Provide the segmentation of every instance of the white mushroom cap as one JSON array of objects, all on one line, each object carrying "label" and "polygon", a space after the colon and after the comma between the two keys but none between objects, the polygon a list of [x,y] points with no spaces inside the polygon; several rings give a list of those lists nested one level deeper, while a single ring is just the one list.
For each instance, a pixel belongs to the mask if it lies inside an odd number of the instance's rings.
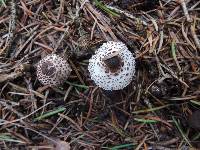
[{"label": "white mushroom cap", "polygon": [[[122,89],[128,85],[132,80],[133,77],[135,73],[135,58],[134,58],[132,53],[130,52],[126,46],[126,45],[121,42],[118,42],[110,41],[108,42],[103,44],[95,53],[89,61],[88,71],[89,71],[91,78],[95,83],[98,86],[104,89],[105,90],[118,90]],[[109,62],[114,63],[114,67],[113,65],[111,69],[106,63],[106,60],[109,60]],[[113,57],[117,57],[118,61],[120,61],[120,63],[116,63],[116,58]]]},{"label": "white mushroom cap", "polygon": [[63,83],[69,76],[71,72],[71,69],[69,65],[66,60],[59,56],[55,54],[52,54],[48,55],[41,60],[39,62],[37,65],[37,75],[38,79],[42,84],[47,85],[59,85]]}]

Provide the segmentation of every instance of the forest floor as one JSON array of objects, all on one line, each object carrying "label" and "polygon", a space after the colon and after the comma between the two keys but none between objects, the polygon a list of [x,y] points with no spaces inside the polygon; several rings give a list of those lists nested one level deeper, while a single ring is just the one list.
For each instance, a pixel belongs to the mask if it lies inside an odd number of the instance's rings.
[{"label": "forest floor", "polygon": [[[61,150],[65,149],[82,150],[104,149],[113,150],[129,149],[142,150],[180,150],[200,149],[200,85],[200,51],[200,0],[92,0],[7,0],[0,0],[0,149],[52,149]],[[123,41],[136,58],[136,71],[134,79],[127,87],[119,91],[105,91],[97,87],[90,78],[87,68],[89,59],[100,46],[107,41]],[[67,56],[73,71],[68,79],[62,86],[56,87],[43,86],[37,79],[35,67],[40,59],[51,53]]]}]

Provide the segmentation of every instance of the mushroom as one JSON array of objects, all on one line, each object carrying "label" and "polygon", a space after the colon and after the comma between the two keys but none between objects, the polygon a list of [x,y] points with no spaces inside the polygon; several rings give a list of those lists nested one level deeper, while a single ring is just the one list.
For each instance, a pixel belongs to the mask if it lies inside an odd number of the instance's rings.
[{"label": "mushroom", "polygon": [[89,71],[91,78],[95,83],[96,85],[105,90],[120,90],[127,86],[132,80],[135,73],[135,59],[124,43],[120,42],[109,41],[109,42],[103,44],[95,53],[89,61],[88,71]]},{"label": "mushroom", "polygon": [[58,55],[54,54],[49,54],[51,55],[48,55],[41,60],[39,62],[37,65],[37,76],[39,81],[44,85],[52,85],[56,86],[62,84],[69,76],[72,70],[71,69],[71,68],[65,59],[64,59]]}]

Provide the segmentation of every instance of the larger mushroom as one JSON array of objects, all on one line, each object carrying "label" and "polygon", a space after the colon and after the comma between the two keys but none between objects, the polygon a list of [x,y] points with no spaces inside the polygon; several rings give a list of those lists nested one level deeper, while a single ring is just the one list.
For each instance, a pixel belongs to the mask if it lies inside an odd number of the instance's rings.
[{"label": "larger mushroom", "polygon": [[120,42],[109,41],[109,42],[103,44],[95,53],[89,61],[88,71],[89,71],[91,78],[95,83],[96,85],[105,90],[120,90],[124,88],[128,85],[129,85],[132,80],[135,73],[135,59],[132,54],[124,43]]},{"label": "larger mushroom", "polygon": [[37,65],[37,75],[38,79],[42,84],[47,85],[52,85],[56,86],[62,84],[69,76],[71,72],[71,68],[65,59],[59,56],[60,55],[53,54],[49,54],[51,55],[48,55],[41,60],[39,62]]}]

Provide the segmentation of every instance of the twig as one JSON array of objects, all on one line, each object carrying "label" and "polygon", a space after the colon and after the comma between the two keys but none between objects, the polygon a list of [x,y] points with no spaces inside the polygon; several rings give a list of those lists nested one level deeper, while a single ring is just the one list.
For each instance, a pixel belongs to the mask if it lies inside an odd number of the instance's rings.
[{"label": "twig", "polygon": [[113,10],[121,14],[123,14],[128,17],[136,21],[138,21],[138,20],[142,22],[143,25],[147,26],[148,25],[147,22],[141,19],[134,16],[133,15],[126,12],[117,8],[110,6],[107,5],[108,8]]},{"label": "twig", "polygon": [[[33,28],[32,33],[32,34],[28,39],[19,49],[15,54],[14,56],[15,58],[18,57],[18,56],[28,43],[32,40],[34,36],[38,33],[37,30],[39,27],[39,25],[37,25],[37,26]],[[31,33],[30,32],[30,34],[31,34]]]},{"label": "twig", "polygon": [[186,31],[185,33],[183,22],[182,24],[182,32],[183,36],[189,45],[194,49],[196,49],[195,45],[191,42],[187,35]]},{"label": "twig", "polygon": [[[101,29],[103,28],[104,31],[109,33],[110,37],[111,35],[112,40],[116,41],[118,40],[117,38],[111,29],[109,24],[108,24],[105,16],[92,7],[92,6],[88,0],[87,3],[86,1],[84,7],[86,7],[86,8],[92,16],[97,22],[97,24],[100,28]],[[102,23],[100,25],[97,20],[100,20],[98,21]],[[81,0],[80,0],[81,2],[83,1]],[[106,36],[107,40],[108,40],[108,39]]]},{"label": "twig", "polygon": [[0,123],[0,125],[11,124],[15,123],[19,121],[21,121],[29,117],[37,112],[41,109],[52,103],[53,102],[50,102],[46,104],[37,109],[29,114],[25,116],[18,119],[17,119],[10,121],[4,120],[4,122],[2,123]]},{"label": "twig", "polygon": [[167,141],[153,142],[148,142],[156,146],[160,145],[161,146],[166,146],[171,145],[179,141],[181,139],[178,137],[176,137]]},{"label": "twig", "polygon": [[56,51],[65,37],[70,34],[69,33],[68,30],[69,32],[69,27],[68,25],[63,34],[64,35],[62,35],[57,43],[56,47],[54,48],[54,52],[56,52]]},{"label": "twig", "polygon": [[137,150],[141,149],[142,146],[145,142],[148,136],[149,135],[146,135],[139,145],[134,149]]},{"label": "twig", "polygon": [[[11,7],[10,14],[11,12],[9,27],[9,36],[7,40],[7,45],[5,49],[4,48],[5,54],[5,56],[8,57],[11,52],[11,50],[12,44],[14,40],[14,36],[16,28],[16,2],[15,0],[11,0],[10,5],[11,3]],[[0,52],[0,56],[1,54],[1,53],[4,51]]]},{"label": "twig", "polygon": [[190,26],[192,36],[196,45],[199,50],[200,50],[200,41],[195,31],[195,21],[194,24]]},{"label": "twig", "polygon": [[5,107],[7,108],[5,109],[11,110],[9,111],[13,112],[20,117],[23,117],[23,114],[15,110],[12,106],[12,105],[7,104],[4,100],[3,102],[0,98],[0,104],[4,106]]},{"label": "twig", "polygon": [[185,0],[179,0],[179,2],[181,5],[185,16],[188,22],[191,22],[192,20],[188,12],[188,11]]},{"label": "twig", "polygon": [[85,83],[77,69],[77,68],[71,60],[69,58],[69,62],[76,74],[78,78],[81,83],[81,84],[85,85]]},{"label": "twig", "polygon": [[76,126],[79,131],[80,131],[84,130],[73,120],[69,117],[65,115],[59,113],[58,115],[63,118],[69,121]]},{"label": "twig", "polygon": [[16,79],[16,78],[21,76],[23,74],[20,72],[13,72],[9,74],[0,74],[0,83],[11,80]]}]

